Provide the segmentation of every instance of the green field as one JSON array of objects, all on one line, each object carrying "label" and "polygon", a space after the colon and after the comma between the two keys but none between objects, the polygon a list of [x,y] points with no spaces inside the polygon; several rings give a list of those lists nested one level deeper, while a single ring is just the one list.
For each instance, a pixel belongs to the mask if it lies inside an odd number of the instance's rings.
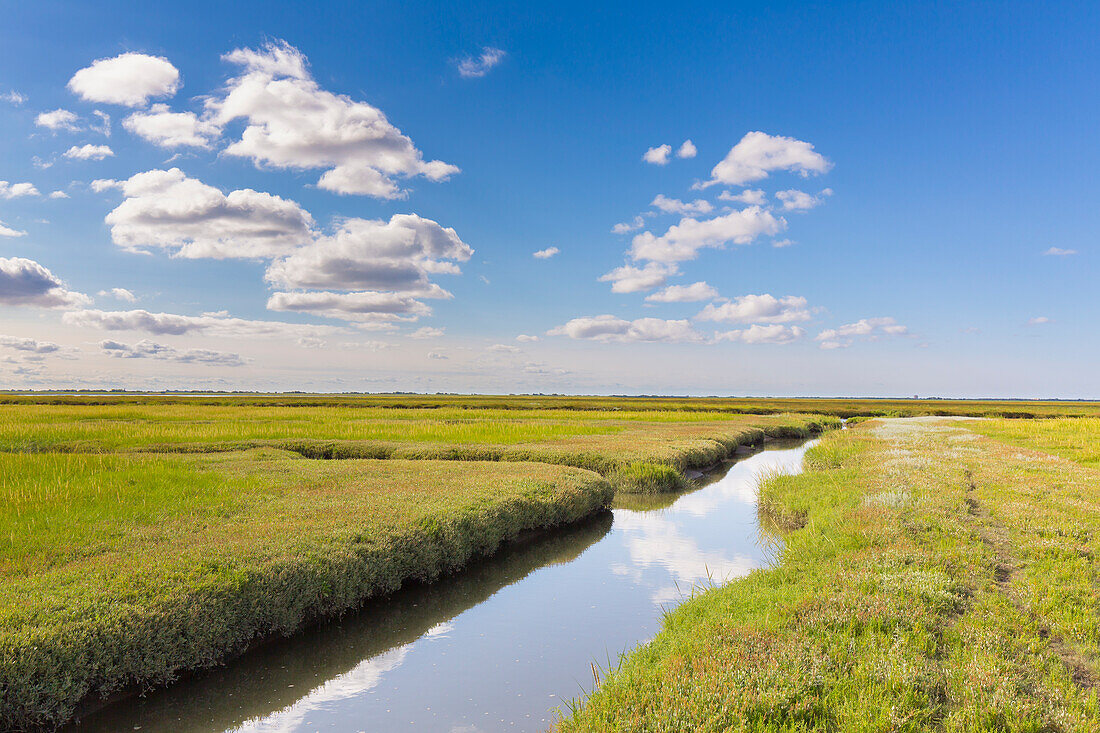
[{"label": "green field", "polygon": [[346,611],[413,580],[428,580],[457,569],[527,532],[568,525],[607,509],[615,491],[663,491],[685,486],[685,469],[710,465],[768,437],[803,437],[838,424],[836,418],[804,415],[746,415],[695,411],[438,409],[172,404],[151,400],[146,404],[0,405],[0,698],[0,729],[53,725],[116,692],[167,682],[183,671],[214,665],[267,636],[290,633],[313,619]]},{"label": "green field", "polygon": [[762,522],[783,535],[784,547],[775,567],[698,595],[669,615],[657,639],[624,657],[587,701],[578,701],[559,726],[562,731],[888,730],[1089,731],[1100,730],[1100,709],[1095,684],[1100,678],[1100,546],[1100,473],[1095,469],[1100,420],[954,421],[925,419],[871,421],[828,436],[807,454],[803,475],[770,477],[760,485]]}]

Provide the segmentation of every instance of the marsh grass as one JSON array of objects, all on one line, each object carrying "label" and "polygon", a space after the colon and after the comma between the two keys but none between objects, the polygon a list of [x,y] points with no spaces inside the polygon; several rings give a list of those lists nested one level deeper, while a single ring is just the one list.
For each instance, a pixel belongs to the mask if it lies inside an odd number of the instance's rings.
[{"label": "marsh grass", "polygon": [[[786,731],[803,730],[1090,731],[1100,729],[1100,708],[1094,683],[1100,679],[1100,600],[1094,585],[1100,574],[1100,472],[1029,449],[1027,443],[1054,444],[1088,462],[1093,432],[1054,421],[984,425],[919,421],[869,422],[845,432],[828,434],[807,454],[805,474],[764,477],[760,489],[765,512],[787,525],[776,565],[688,600],[665,619],[663,631],[602,675],[597,690],[582,704],[566,710],[557,728],[564,731]],[[1013,445],[979,437],[967,428],[994,433],[1013,429]],[[785,521],[804,513],[804,522]]]}]

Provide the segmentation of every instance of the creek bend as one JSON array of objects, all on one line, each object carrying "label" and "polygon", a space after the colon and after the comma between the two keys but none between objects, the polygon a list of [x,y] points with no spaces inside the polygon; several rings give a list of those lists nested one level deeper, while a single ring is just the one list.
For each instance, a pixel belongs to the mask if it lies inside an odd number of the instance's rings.
[{"label": "creek bend", "polygon": [[529,542],[511,546],[461,572],[429,584],[417,584],[366,604],[360,611],[270,643],[220,667],[191,676],[175,685],[115,704],[86,717],[71,729],[80,733],[128,730],[149,732],[446,731],[454,733],[546,730],[568,699],[585,695],[593,685],[592,662],[602,667],[659,632],[663,615],[699,586],[734,579],[767,564],[773,551],[761,539],[756,510],[756,480],[763,471],[800,472],[803,454],[814,442],[778,441],[726,463],[699,480],[701,487],[673,495],[619,495],[611,512]]}]

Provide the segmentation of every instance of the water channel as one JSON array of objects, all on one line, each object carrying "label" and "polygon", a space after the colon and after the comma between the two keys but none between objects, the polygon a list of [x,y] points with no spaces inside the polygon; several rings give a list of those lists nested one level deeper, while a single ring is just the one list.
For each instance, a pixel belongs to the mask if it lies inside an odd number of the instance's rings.
[{"label": "water channel", "polygon": [[724,465],[698,480],[702,486],[681,494],[617,499],[614,509],[583,524],[508,549],[464,571],[429,585],[418,585],[367,605],[360,612],[269,644],[221,667],[113,706],[84,719],[74,730],[165,732],[445,731],[451,733],[546,730],[568,699],[584,695],[592,686],[592,662],[604,666],[660,630],[662,612],[680,603],[694,588],[735,578],[766,564],[774,549],[759,536],[754,486],[761,471],[798,472],[808,443],[776,443]]}]

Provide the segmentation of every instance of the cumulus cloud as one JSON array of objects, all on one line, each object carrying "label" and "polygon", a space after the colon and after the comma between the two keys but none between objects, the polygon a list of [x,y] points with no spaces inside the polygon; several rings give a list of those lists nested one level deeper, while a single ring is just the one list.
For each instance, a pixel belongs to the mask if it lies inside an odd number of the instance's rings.
[{"label": "cumulus cloud", "polygon": [[157,146],[170,149],[180,147],[209,148],[220,133],[219,127],[211,121],[202,119],[192,112],[172,112],[166,104],[155,104],[147,111],[140,111],[132,114],[123,121],[123,128]]},{"label": "cumulus cloud", "polygon": [[428,352],[427,356],[429,359],[438,360],[446,360],[450,358],[441,352]]},{"label": "cumulus cloud", "polygon": [[110,147],[105,145],[98,145],[86,144],[82,146],[72,146],[64,153],[64,157],[71,159],[84,160],[102,160],[108,157],[114,157],[114,152]]},{"label": "cumulus cloud", "polygon": [[35,261],[23,258],[0,258],[0,304],[19,306],[32,306],[48,308],[64,308],[81,306],[90,303],[91,299],[86,295],[66,289],[65,284],[48,269]]},{"label": "cumulus cloud", "polygon": [[1045,316],[1036,316],[1038,317],[1033,317],[1028,320],[1028,325],[1042,325],[1052,323],[1051,319]]},{"label": "cumulus cloud", "polygon": [[793,240],[789,239],[783,239],[779,240],[772,241],[772,246],[776,248],[783,248],[791,246],[797,243]]},{"label": "cumulus cloud", "polygon": [[62,348],[54,342],[41,341],[31,338],[23,338],[0,335],[0,347],[4,347],[24,352],[36,354],[44,354],[57,352]]},{"label": "cumulus cloud", "polygon": [[142,340],[132,345],[110,340],[103,340],[99,345],[103,352],[111,357],[128,359],[147,358],[192,364],[202,364],[220,366],[242,366],[247,362],[239,354],[206,349],[196,349],[178,350],[173,347],[148,340]]},{"label": "cumulus cloud", "polygon": [[98,296],[103,297],[110,297],[119,300],[132,303],[136,302],[137,298],[129,289],[115,287],[108,290],[102,290],[97,293]]},{"label": "cumulus cloud", "polygon": [[79,119],[76,114],[68,110],[60,108],[52,111],[40,113],[36,116],[35,124],[40,127],[44,127],[53,131],[64,130],[72,132],[81,130],[81,128],[78,123]]},{"label": "cumulus cloud", "polygon": [[776,198],[782,203],[784,210],[793,211],[807,211],[823,203],[825,197],[832,195],[832,189],[826,188],[817,195],[813,195],[799,190],[793,189],[780,191],[775,194]]},{"label": "cumulus cloud", "polygon": [[491,47],[483,47],[481,54],[477,56],[467,56],[456,61],[456,67],[460,76],[464,78],[479,78],[484,76],[504,59],[506,52],[500,49]]},{"label": "cumulus cloud", "polygon": [[714,299],[719,297],[719,292],[705,282],[696,282],[689,285],[672,285],[646,297],[646,302],[672,303],[695,302]]},{"label": "cumulus cloud", "polygon": [[662,145],[648,149],[642,156],[643,161],[652,164],[664,166],[669,162],[672,151],[671,145],[663,144]]},{"label": "cumulus cloud", "polygon": [[425,326],[417,329],[409,333],[407,337],[414,339],[430,339],[440,337],[444,335],[445,329]]},{"label": "cumulus cloud", "polygon": [[36,196],[40,195],[36,187],[32,184],[28,182],[10,183],[8,181],[0,180],[0,198],[5,199],[11,199],[30,196]]},{"label": "cumulus cloud", "polygon": [[789,137],[773,136],[757,131],[746,134],[713,169],[711,173],[712,179],[699,185],[703,187],[716,184],[742,185],[768,177],[770,172],[780,170],[796,172],[804,177],[827,172],[832,166],[831,162],[815,151],[812,144]]},{"label": "cumulus cloud", "polygon": [[113,241],[124,249],[135,251],[157,248],[169,250],[175,256],[187,258],[257,258],[278,256],[312,240],[313,218],[296,203],[277,196],[248,189],[235,190],[228,194],[187,176],[176,167],[169,170],[153,170],[137,174],[123,182],[97,180],[92,183],[93,190],[103,190],[113,186],[120,187],[126,199],[106,216],[105,221],[110,227]]},{"label": "cumulus cloud", "polygon": [[223,97],[209,99],[206,104],[211,121],[221,127],[238,118],[247,121],[240,138],[224,150],[229,155],[249,158],[257,164],[287,169],[327,169],[318,180],[318,187],[341,194],[359,194],[389,199],[405,196],[393,177],[424,177],[433,181],[445,180],[460,170],[444,161],[426,161],[411,140],[389,122],[383,112],[369,104],[323,90],[309,73],[305,56],[285,42],[273,42],[260,49],[237,49],[223,58],[243,68],[241,75],[229,80]]},{"label": "cumulus cloud", "polygon": [[615,224],[612,228],[612,233],[617,234],[623,234],[640,229],[645,225],[645,219],[641,216],[637,216],[630,222],[623,222]]},{"label": "cumulus cloud", "polygon": [[0,220],[0,237],[20,237],[26,235],[26,231],[16,230],[7,226]]},{"label": "cumulus cloud", "polygon": [[401,321],[416,321],[419,317],[431,315],[431,308],[410,296],[389,292],[372,291],[341,293],[321,291],[317,292],[275,292],[267,301],[268,310],[302,312],[320,316],[372,324],[388,324]]},{"label": "cumulus cloud", "polygon": [[676,152],[677,158],[686,159],[694,158],[697,154],[697,148],[689,138],[683,142]]},{"label": "cumulus cloud", "polygon": [[761,323],[776,324],[806,321],[810,319],[811,313],[805,297],[791,296],[776,297],[767,293],[739,296],[726,303],[718,304],[709,304],[694,318],[698,320],[735,323]]},{"label": "cumulus cloud", "polygon": [[436,273],[456,274],[460,272],[457,262],[466,262],[472,255],[474,250],[461,240],[453,228],[444,228],[436,222],[413,214],[397,214],[388,220],[345,219],[334,234],[320,238],[269,266],[266,277],[270,282],[290,288],[388,291],[414,294],[426,297],[449,297],[448,293],[429,281],[429,276]]},{"label": "cumulus cloud", "polygon": [[345,329],[326,326],[240,319],[221,312],[192,316],[164,313],[153,313],[143,310],[120,311],[79,310],[63,313],[62,320],[66,325],[112,331],[133,331],[159,335],[191,335],[200,334],[219,337],[274,337],[303,336],[314,337],[341,332]]},{"label": "cumulus cloud", "polygon": [[722,191],[718,196],[718,200],[748,204],[746,205],[765,206],[767,199],[765,192],[759,189],[746,189],[735,195],[729,191]]},{"label": "cumulus cloud", "polygon": [[78,70],[68,82],[68,89],[86,101],[134,107],[146,106],[150,98],[168,97],[175,94],[180,85],[179,72],[167,59],[129,51],[112,58],[98,59],[89,66]]},{"label": "cumulus cloud", "polygon": [[744,209],[701,221],[694,218],[685,218],[658,237],[647,231],[633,237],[630,254],[635,259],[669,263],[695,259],[700,248],[721,247],[727,243],[748,244],[761,235],[773,235],[785,229],[787,224],[785,220],[758,206],[751,206]]},{"label": "cumulus cloud", "polygon": [[16,91],[13,90],[8,92],[0,94],[0,101],[6,102],[15,106],[20,106],[27,101],[26,96]]},{"label": "cumulus cloud", "polygon": [[653,200],[650,205],[666,213],[677,213],[685,216],[710,213],[713,209],[713,205],[705,200],[699,199],[692,202],[684,202],[678,199],[670,198],[662,194],[658,194]]},{"label": "cumulus cloud", "polygon": [[846,324],[834,329],[825,329],[815,337],[822,349],[848,348],[856,339],[869,340],[875,340],[886,335],[909,335],[908,327],[898,324],[893,317],[879,317],[860,320],[854,323]]},{"label": "cumulus cloud", "polygon": [[763,325],[755,324],[747,329],[726,331],[715,334],[715,342],[725,341],[738,342],[749,344],[787,344],[795,341],[803,337],[806,331],[798,326],[788,326],[776,324],[770,325]]},{"label": "cumulus cloud", "polygon": [[57,200],[60,199],[68,199],[69,195],[65,191],[59,190],[55,190],[49,194],[49,198]]},{"label": "cumulus cloud", "polygon": [[521,353],[521,349],[515,346],[504,344],[494,344],[488,347],[488,350],[499,353]]},{"label": "cumulus cloud", "polygon": [[676,265],[669,265],[658,262],[650,262],[641,267],[626,265],[620,266],[601,276],[598,281],[612,283],[612,293],[628,293],[651,290],[664,285],[669,277],[678,273]]},{"label": "cumulus cloud", "polygon": [[1049,256],[1069,256],[1078,254],[1077,250],[1071,249],[1065,249],[1057,247],[1051,247],[1044,251],[1042,255]]},{"label": "cumulus cloud", "polygon": [[629,321],[607,314],[590,317],[576,318],[547,332],[550,336],[565,336],[575,339],[608,342],[634,342],[699,343],[704,341],[702,335],[696,331],[687,320],[666,320],[655,318],[643,318]]},{"label": "cumulus cloud", "polygon": [[97,132],[109,138],[111,134],[111,119],[110,115],[100,110],[94,110],[93,115],[99,120],[98,124],[93,123],[89,126],[92,131]]},{"label": "cumulus cloud", "polygon": [[521,334],[516,337],[516,340],[522,343],[529,343],[541,341],[539,337],[534,335]]},{"label": "cumulus cloud", "polygon": [[533,252],[532,256],[538,259],[548,259],[561,252],[558,247],[552,246],[551,247]]}]

